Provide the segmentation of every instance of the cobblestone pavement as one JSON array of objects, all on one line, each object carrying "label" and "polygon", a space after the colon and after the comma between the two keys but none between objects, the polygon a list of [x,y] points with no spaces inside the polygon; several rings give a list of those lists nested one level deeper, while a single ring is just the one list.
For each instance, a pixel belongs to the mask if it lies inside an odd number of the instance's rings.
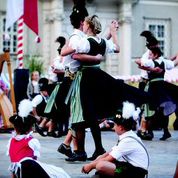
[{"label": "cobblestone pavement", "polygon": [[[172,178],[175,170],[176,163],[178,159],[178,131],[171,131],[172,137],[166,141],[160,141],[159,139],[162,135],[162,131],[154,131],[155,136],[153,141],[144,141],[150,155],[150,159],[149,178]],[[41,146],[41,156],[40,161],[51,164],[61,167],[73,178],[90,178],[94,176],[94,171],[87,175],[81,173],[81,168],[84,162],[71,163],[67,163],[64,156],[60,154],[56,151],[59,145],[63,142],[64,137],[59,138],[43,137],[40,136],[36,133],[33,135],[40,140]],[[0,178],[11,178],[10,174],[7,169],[10,162],[8,157],[5,155],[6,147],[8,140],[11,136],[11,134],[0,134]],[[106,131],[102,133],[103,144],[107,152],[117,141],[117,137],[115,133]],[[90,132],[86,132],[86,149],[88,156],[91,156],[94,150],[94,145],[92,137]]]}]

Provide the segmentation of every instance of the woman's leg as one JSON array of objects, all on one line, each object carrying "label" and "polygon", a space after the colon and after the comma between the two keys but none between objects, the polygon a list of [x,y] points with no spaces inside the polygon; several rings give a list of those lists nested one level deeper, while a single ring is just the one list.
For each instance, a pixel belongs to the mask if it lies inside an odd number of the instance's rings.
[{"label": "woman's leg", "polygon": [[170,116],[164,116],[163,113],[161,117],[162,119],[161,123],[163,124],[161,124],[163,129],[163,135],[160,139],[160,140],[164,140],[163,141],[171,137],[171,135],[168,129],[169,117]]},{"label": "woman's leg", "polygon": [[95,146],[95,151],[92,156],[93,157],[88,158],[88,160],[95,160],[98,156],[103,154],[104,152],[105,154],[105,149],[103,148],[101,135],[101,131],[98,123],[96,122],[94,123],[92,123],[90,127],[94,142]]},{"label": "woman's leg", "polygon": [[[61,145],[59,146],[57,151],[60,153],[61,153],[69,157],[73,156],[72,155],[72,151],[70,145],[73,139],[72,137],[72,133],[71,130],[68,130],[68,132],[65,138],[65,139]],[[76,149],[76,144],[74,144],[74,149]]]}]

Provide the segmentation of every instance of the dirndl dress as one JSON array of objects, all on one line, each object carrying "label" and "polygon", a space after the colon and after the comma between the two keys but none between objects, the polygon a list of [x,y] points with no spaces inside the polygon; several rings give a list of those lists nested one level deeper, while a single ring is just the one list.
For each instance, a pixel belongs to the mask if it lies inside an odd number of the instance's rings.
[{"label": "dirndl dress", "polygon": [[[175,85],[164,81],[165,67],[164,63],[163,62],[159,64],[158,62],[154,61],[155,65],[155,67],[158,67],[164,70],[160,73],[150,72],[148,74],[149,80],[146,87],[146,91],[148,92],[150,96],[149,109],[153,111],[157,110],[160,108],[164,109],[163,110],[163,114],[166,116],[170,116],[169,115],[175,112],[178,105],[178,86]],[[146,115],[147,117],[147,114]]]},{"label": "dirndl dress", "polygon": [[138,107],[147,102],[148,98],[147,93],[135,87],[133,87],[127,84],[122,80],[119,80],[114,78],[102,70],[100,69],[99,65],[88,66],[84,66],[78,71],[72,87],[73,89],[71,93],[71,109],[72,115],[71,117],[72,123],[78,123],[84,121],[87,123],[91,123],[97,120],[101,120],[105,118],[114,116],[118,109],[121,109],[124,101],[128,101],[133,103]]}]

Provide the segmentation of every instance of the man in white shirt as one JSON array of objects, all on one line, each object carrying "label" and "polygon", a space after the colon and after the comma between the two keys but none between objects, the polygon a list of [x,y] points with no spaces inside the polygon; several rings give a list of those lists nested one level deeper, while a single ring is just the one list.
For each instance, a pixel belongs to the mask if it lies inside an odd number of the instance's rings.
[{"label": "man in white shirt", "polygon": [[82,168],[82,172],[85,173],[89,173],[92,169],[96,169],[100,175],[106,175],[109,177],[115,176],[120,177],[129,178],[133,177],[134,178],[144,178],[144,177],[147,173],[148,168],[149,164],[149,156],[147,151],[141,140],[132,130],[133,126],[135,123],[135,119],[136,119],[138,115],[137,111],[135,111],[135,106],[131,103],[125,102],[124,105],[122,115],[122,116],[118,113],[114,119],[115,125],[114,127],[115,131],[119,136],[119,142],[114,147],[113,146],[111,151],[100,156],[95,160],[92,162],[87,164]]}]

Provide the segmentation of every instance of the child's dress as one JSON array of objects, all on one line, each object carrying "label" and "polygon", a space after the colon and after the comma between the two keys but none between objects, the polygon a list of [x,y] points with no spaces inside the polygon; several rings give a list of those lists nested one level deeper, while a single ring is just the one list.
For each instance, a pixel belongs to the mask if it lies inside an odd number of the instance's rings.
[{"label": "child's dress", "polygon": [[39,141],[32,136],[32,132],[31,132],[27,135],[16,135],[14,134],[12,138],[9,141],[8,146],[7,153],[10,157],[11,163],[9,169],[15,176],[15,178],[66,178],[70,178],[70,176],[61,168],[51,165],[43,163],[40,162],[36,160],[40,155],[39,148],[40,150],[40,145]]}]

